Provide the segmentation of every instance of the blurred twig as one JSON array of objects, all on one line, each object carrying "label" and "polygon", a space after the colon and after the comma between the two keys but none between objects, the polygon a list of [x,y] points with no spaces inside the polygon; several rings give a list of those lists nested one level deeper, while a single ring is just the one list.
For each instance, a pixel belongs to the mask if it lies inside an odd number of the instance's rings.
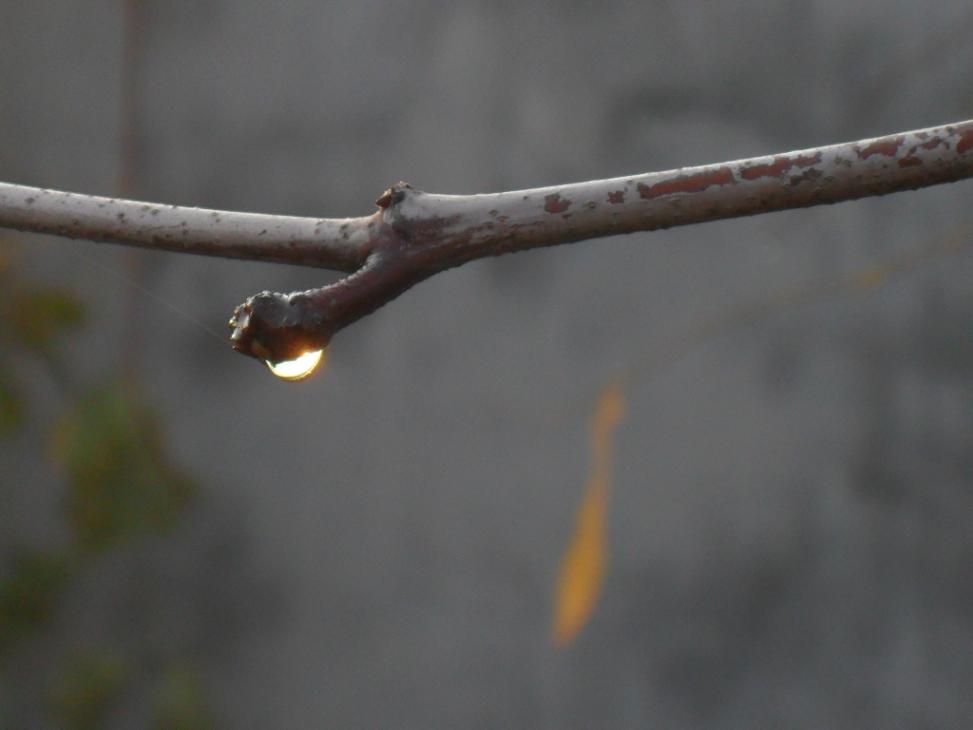
[{"label": "blurred twig", "polygon": [[119,167],[116,187],[119,197],[131,197],[137,189],[139,132],[138,125],[138,84],[141,56],[141,48],[144,41],[142,24],[143,14],[142,0],[120,0],[122,13],[122,43],[119,76]]},{"label": "blurred twig", "polygon": [[835,280],[801,285],[778,292],[767,299],[748,304],[701,323],[684,334],[638,359],[613,379],[629,383],[647,379],[686,356],[699,346],[715,338],[752,325],[782,311],[843,296],[869,293],[918,270],[923,266],[972,247],[971,223],[963,223],[952,230],[947,236],[935,239],[923,247],[884,259],[867,268]]},{"label": "blurred twig", "polygon": [[[139,127],[138,112],[138,83],[141,58],[143,9],[141,0],[120,0],[122,13],[122,48],[119,75],[119,165],[116,188],[118,197],[127,198],[134,196],[137,192]],[[139,292],[144,288],[142,282],[145,272],[143,262],[137,251],[129,251],[125,262],[132,285],[129,290],[129,301],[125,313],[126,317],[122,361],[127,370],[135,371],[142,334]]]}]

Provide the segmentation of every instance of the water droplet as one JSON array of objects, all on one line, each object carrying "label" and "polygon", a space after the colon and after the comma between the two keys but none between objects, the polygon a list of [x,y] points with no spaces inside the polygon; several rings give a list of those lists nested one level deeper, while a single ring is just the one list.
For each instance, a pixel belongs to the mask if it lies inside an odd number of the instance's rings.
[{"label": "water droplet", "polygon": [[270,359],[265,361],[271,372],[279,378],[290,381],[298,381],[310,376],[324,359],[324,350],[316,350],[307,352],[292,360],[273,363]]}]

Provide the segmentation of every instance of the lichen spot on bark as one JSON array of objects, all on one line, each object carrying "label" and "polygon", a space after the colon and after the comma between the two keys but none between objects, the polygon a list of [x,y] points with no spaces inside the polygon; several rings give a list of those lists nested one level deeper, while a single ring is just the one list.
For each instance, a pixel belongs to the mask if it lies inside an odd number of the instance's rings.
[{"label": "lichen spot on bark", "polygon": [[900,136],[893,139],[888,139],[878,140],[864,147],[856,150],[858,157],[863,160],[867,159],[873,155],[880,155],[890,157],[894,157],[904,141],[904,137]]},{"label": "lichen spot on bark", "polygon": [[545,211],[551,214],[564,213],[570,206],[572,201],[562,199],[558,193],[554,193],[549,195],[545,196]]}]

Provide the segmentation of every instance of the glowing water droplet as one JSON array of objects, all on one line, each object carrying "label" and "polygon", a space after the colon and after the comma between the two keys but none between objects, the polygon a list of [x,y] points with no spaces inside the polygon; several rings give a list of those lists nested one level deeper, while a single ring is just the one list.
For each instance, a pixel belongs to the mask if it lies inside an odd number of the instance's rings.
[{"label": "glowing water droplet", "polygon": [[265,361],[271,372],[279,378],[290,381],[297,381],[308,377],[320,364],[324,356],[324,350],[307,351],[293,360],[274,363],[269,360]]}]

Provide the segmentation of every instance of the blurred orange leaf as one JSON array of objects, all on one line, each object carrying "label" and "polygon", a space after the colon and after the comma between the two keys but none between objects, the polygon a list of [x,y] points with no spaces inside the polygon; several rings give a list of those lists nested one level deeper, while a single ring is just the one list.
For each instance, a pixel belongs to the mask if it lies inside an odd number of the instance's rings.
[{"label": "blurred orange leaf", "polygon": [[591,617],[601,591],[608,560],[607,525],[608,502],[612,476],[612,443],[615,430],[625,415],[625,403],[620,382],[614,382],[604,389],[599,397],[592,420],[590,436],[591,468],[577,516],[574,533],[562,559],[556,593],[554,612],[553,639],[556,645],[565,646],[573,640]]},{"label": "blurred orange leaf", "polygon": [[861,273],[858,278],[858,284],[861,289],[867,290],[879,287],[885,283],[889,277],[890,272],[880,268],[875,268]]}]

